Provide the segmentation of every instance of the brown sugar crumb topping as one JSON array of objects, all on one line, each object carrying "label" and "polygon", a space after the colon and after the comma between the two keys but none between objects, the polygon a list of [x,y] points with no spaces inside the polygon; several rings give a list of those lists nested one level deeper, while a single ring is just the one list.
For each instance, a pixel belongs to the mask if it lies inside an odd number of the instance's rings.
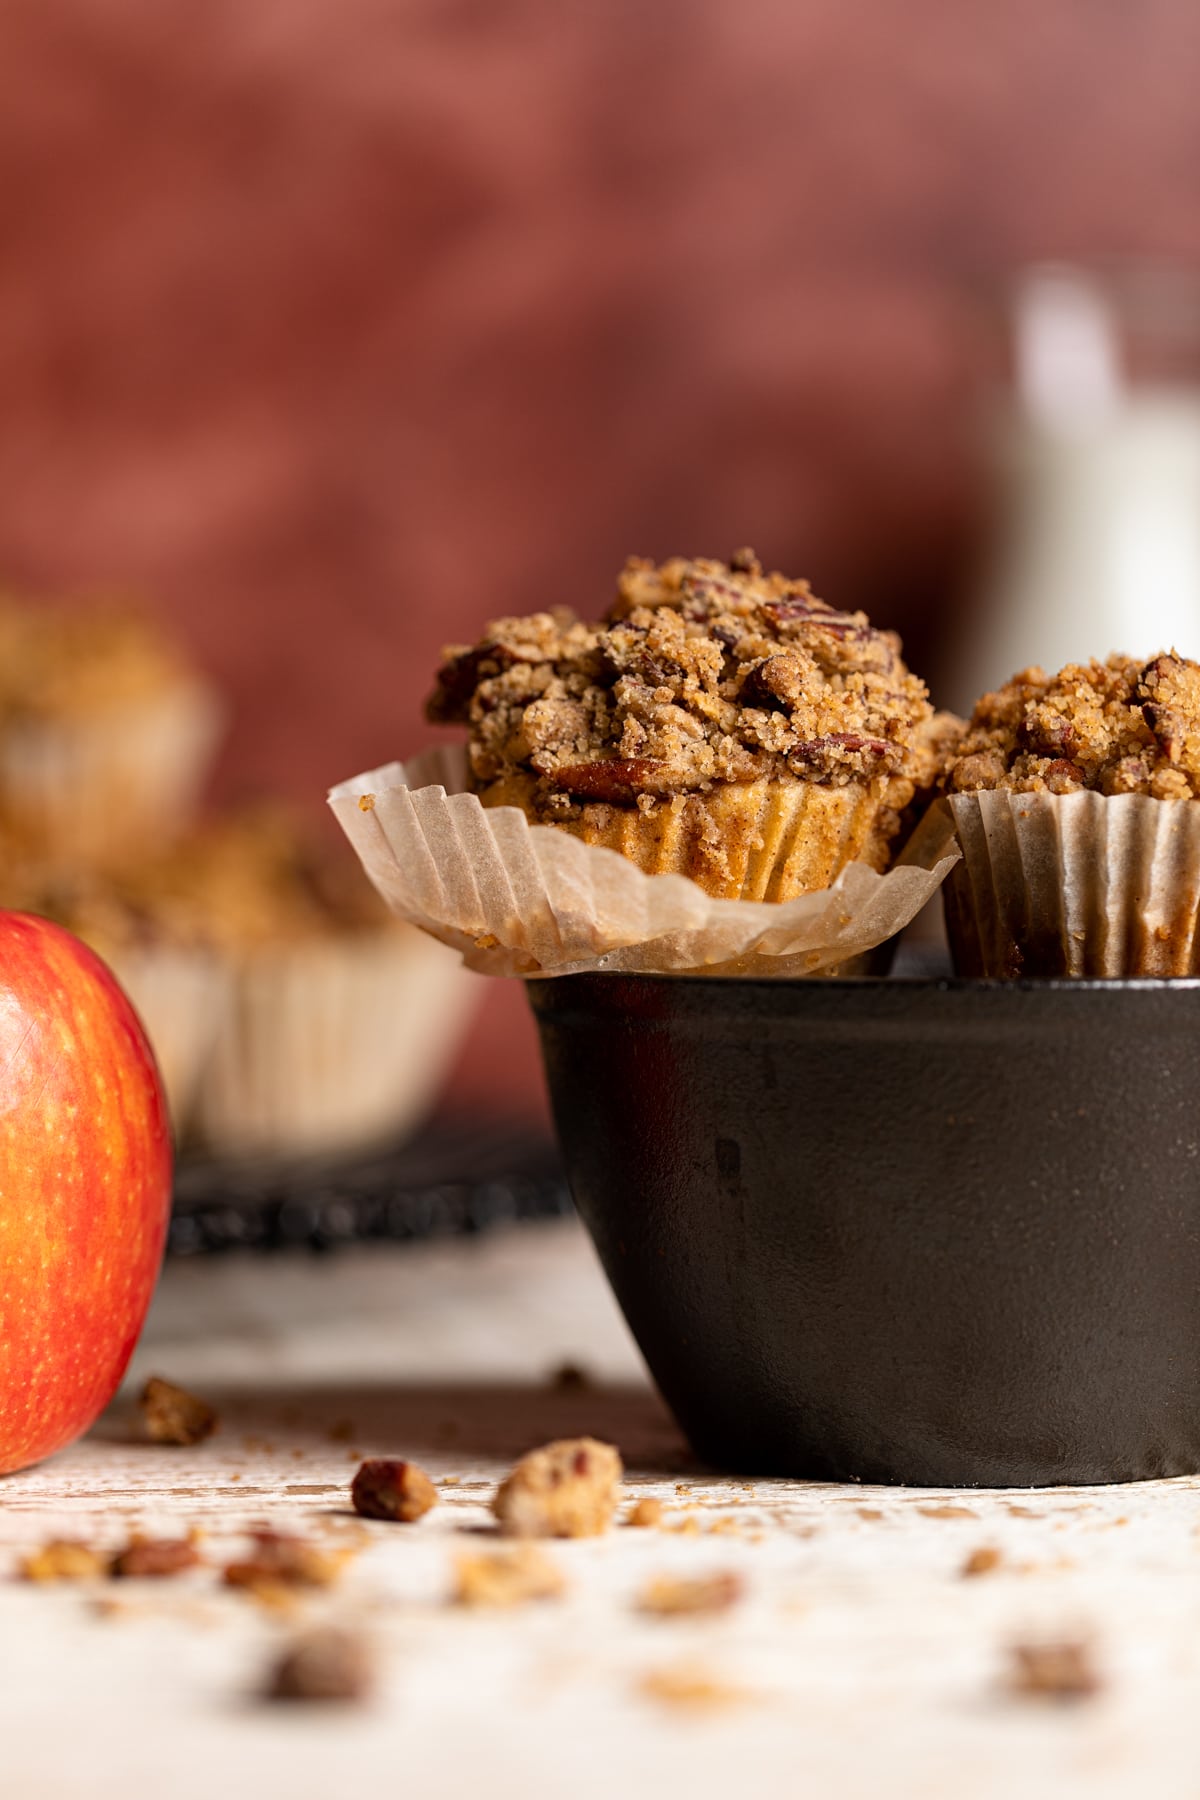
[{"label": "brown sugar crumb topping", "polygon": [[52,1539],[22,1560],[18,1571],[23,1579],[38,1583],[85,1580],[103,1576],[109,1569],[109,1557],[78,1540]]},{"label": "brown sugar crumb topping", "polygon": [[862,613],[841,613],[814,596],[807,583],[764,572],[748,550],[730,562],[675,558],[659,567],[637,557],[626,563],[612,607],[601,624],[583,624],[565,609],[494,621],[479,645],[449,649],[427,709],[434,722],[469,724],[472,778],[478,791],[516,780],[532,786],[531,807],[553,821],[583,803],[651,807],[656,798],[706,791],[715,784],[791,778],[834,786],[900,776],[920,781],[933,767],[925,740],[933,725],[926,689],[904,666],[895,634],[874,630]]},{"label": "brown sugar crumb topping", "polygon": [[283,1701],[354,1702],[366,1699],[373,1685],[372,1661],[363,1640],[343,1630],[327,1626],[307,1634],[290,1645],[283,1653],[268,1677],[266,1698]]},{"label": "brown sugar crumb topping", "polygon": [[729,1571],[689,1578],[662,1576],[654,1578],[643,1591],[637,1603],[637,1611],[657,1616],[703,1615],[724,1612],[736,1605],[743,1595],[744,1585],[740,1575]]},{"label": "brown sugar crumb topping", "polygon": [[589,1438],[556,1441],[525,1456],[498,1489],[492,1508],[504,1535],[520,1537],[585,1537],[603,1534],[613,1518],[623,1466],[616,1448]]},{"label": "brown sugar crumb topping", "polygon": [[109,1572],[116,1578],[165,1578],[174,1576],[201,1564],[202,1559],[191,1539],[187,1538],[170,1539],[135,1539],[112,1559]]},{"label": "brown sugar crumb topping", "polygon": [[362,1463],[351,1484],[351,1498],[355,1511],[363,1517],[393,1521],[414,1522],[432,1509],[438,1500],[437,1491],[429,1477],[417,1466],[402,1460],[372,1459]]},{"label": "brown sugar crumb topping", "polygon": [[1052,677],[1033,667],[979,701],[961,737],[946,755],[945,786],[951,794],[995,789],[1062,794],[1089,789],[1106,795],[1138,793],[1161,799],[1200,798],[1200,665],[1173,653],[1144,663],[1122,656],[1066,667]]},{"label": "brown sugar crumb topping", "polygon": [[1018,1644],[1013,1651],[1012,1689],[1022,1696],[1066,1702],[1087,1698],[1098,1692],[1102,1685],[1087,1646],[1078,1642]]},{"label": "brown sugar crumb topping", "polygon": [[219,1422],[217,1413],[208,1403],[183,1389],[158,1377],[150,1377],[142,1392],[139,1402],[146,1434],[154,1442],[179,1446],[189,1446],[198,1443],[217,1430]]},{"label": "brown sugar crumb topping", "polygon": [[249,1590],[254,1593],[273,1592],[280,1589],[329,1587],[338,1578],[349,1555],[347,1551],[326,1551],[297,1536],[265,1530],[253,1534],[254,1551],[250,1556],[233,1562],[225,1567],[223,1578],[226,1585]]},{"label": "brown sugar crumb topping", "polygon": [[461,1606],[484,1608],[502,1608],[559,1597],[566,1590],[563,1576],[553,1561],[534,1546],[526,1544],[501,1552],[458,1556],[455,1566],[454,1602]]},{"label": "brown sugar crumb topping", "polygon": [[994,1572],[1001,1564],[1003,1559],[999,1550],[993,1546],[981,1546],[969,1554],[962,1566],[961,1573],[964,1578],[975,1578]]}]

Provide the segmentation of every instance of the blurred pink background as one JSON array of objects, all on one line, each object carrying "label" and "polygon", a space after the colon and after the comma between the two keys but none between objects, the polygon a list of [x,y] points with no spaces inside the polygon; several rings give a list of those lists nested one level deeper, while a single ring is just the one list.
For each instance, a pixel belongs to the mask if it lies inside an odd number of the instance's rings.
[{"label": "blurred pink background", "polygon": [[[626,553],[724,552],[746,541],[841,605],[861,604],[905,634],[912,663],[936,677],[942,631],[969,572],[982,512],[973,440],[980,347],[977,284],[1032,257],[1143,254],[1200,260],[1200,25],[1190,0],[991,7],[826,0],[616,0],[567,8],[553,0],[277,0],[176,9],[151,0],[6,0],[0,27],[0,578],[35,592],[117,585],[159,606],[236,701],[237,723],[222,770],[225,789],[281,787],[316,806],[330,782],[413,749],[427,735],[419,711],[440,647],[499,613],[561,602],[597,612]],[[498,984],[456,1080],[459,1097],[536,1110],[541,1104],[532,1035],[518,989]]]}]

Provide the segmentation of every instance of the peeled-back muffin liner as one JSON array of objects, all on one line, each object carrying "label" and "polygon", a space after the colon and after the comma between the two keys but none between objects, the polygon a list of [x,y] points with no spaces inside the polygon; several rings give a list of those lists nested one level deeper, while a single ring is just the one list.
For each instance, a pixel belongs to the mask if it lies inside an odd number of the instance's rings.
[{"label": "peeled-back muffin liner", "polygon": [[149,837],[161,842],[178,835],[191,821],[223,732],[227,709],[202,681],[176,682],[160,694],[129,705],[69,718],[19,720],[0,729],[0,812],[53,864],[75,868],[106,863],[139,850]]},{"label": "peeled-back muffin liner", "polygon": [[469,787],[465,748],[440,747],[347,781],[330,792],[330,804],[374,884],[393,911],[461,952],[468,967],[497,975],[546,976],[593,970],[791,977],[826,974],[886,942],[908,924],[939,887],[958,855],[950,817],[941,811],[920,826],[900,863],[883,875],[861,863],[848,864],[829,888],[781,903],[715,899],[689,878],[672,874],[648,875],[620,854],[550,826],[532,825],[517,806],[484,807]]},{"label": "peeled-back muffin liner", "polygon": [[197,1090],[217,1038],[227,1002],[227,983],[224,972],[213,952],[164,944],[101,946],[100,951],[141,1018],[159,1068],[176,1137],[187,1134]]},{"label": "peeled-back muffin liner", "polygon": [[1200,801],[1160,800],[1137,794],[1106,796],[1089,791],[1060,795],[997,790],[951,796],[947,802],[963,852],[944,889],[947,933],[959,975],[1008,979],[1022,976],[1111,978],[1191,976],[1200,970]]},{"label": "peeled-back muffin liner", "polygon": [[216,1153],[232,1156],[296,1156],[356,1148],[398,1136],[419,1120],[435,1097],[479,996],[477,983],[444,948],[417,932],[386,924],[382,929],[246,950],[230,963],[228,1000],[200,1085],[193,1117],[196,1134]]}]

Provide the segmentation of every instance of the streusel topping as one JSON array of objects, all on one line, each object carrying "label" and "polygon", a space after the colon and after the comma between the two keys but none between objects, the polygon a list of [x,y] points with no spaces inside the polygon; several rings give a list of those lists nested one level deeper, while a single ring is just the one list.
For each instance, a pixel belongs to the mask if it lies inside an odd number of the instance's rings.
[{"label": "streusel topping", "polygon": [[472,776],[478,789],[517,775],[537,779],[537,802],[552,817],[579,802],[651,805],[656,797],[702,792],[717,784],[793,778],[835,786],[924,772],[933,717],[925,686],[905,668],[896,635],[873,629],[864,614],[839,612],[813,595],[807,583],[764,572],[753,552],[741,551],[729,562],[675,558],[659,567],[644,559],[630,559],[619,579],[616,600],[602,623],[586,625],[565,609],[493,622],[479,645],[449,649],[427,711],[432,721],[469,724]]},{"label": "streusel topping", "polygon": [[1040,668],[1030,668],[979,701],[962,738],[949,755],[944,783],[950,793],[989,789],[1060,793],[1089,789],[1104,794],[1139,793],[1162,799],[1200,798],[1200,665],[1172,652],[1143,663],[1123,656],[1069,666],[1049,678]]}]

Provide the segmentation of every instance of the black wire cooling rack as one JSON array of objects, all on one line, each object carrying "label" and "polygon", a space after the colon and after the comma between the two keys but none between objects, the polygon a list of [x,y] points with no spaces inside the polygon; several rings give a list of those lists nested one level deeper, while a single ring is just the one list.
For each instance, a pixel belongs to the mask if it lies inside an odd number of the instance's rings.
[{"label": "black wire cooling rack", "polygon": [[179,1256],[299,1247],[322,1252],[363,1240],[412,1241],[477,1232],[511,1221],[551,1218],[571,1213],[571,1201],[556,1149],[545,1137],[528,1128],[494,1119],[440,1118],[413,1140],[359,1155],[275,1161],[233,1161],[183,1158],[177,1169],[174,1207],[167,1253]]}]

